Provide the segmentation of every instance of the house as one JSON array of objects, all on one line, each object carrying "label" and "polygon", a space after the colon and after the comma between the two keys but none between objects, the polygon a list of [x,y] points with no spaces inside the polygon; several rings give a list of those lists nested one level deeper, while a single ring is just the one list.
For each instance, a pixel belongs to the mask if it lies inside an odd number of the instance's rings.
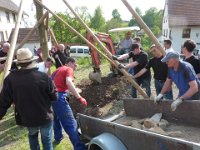
[{"label": "house", "polygon": [[188,39],[192,39],[197,43],[197,47],[199,50],[200,46],[200,1],[198,0],[166,0],[164,9],[164,13],[162,27],[162,33],[164,37],[164,39],[171,39],[173,43],[173,47],[175,51],[181,52],[181,46],[187,38]]},{"label": "house", "polygon": [[[0,43],[8,40],[9,37],[12,30],[15,26],[15,25],[17,18],[18,9],[19,9],[17,5],[10,0],[0,0]],[[24,11],[23,13],[22,20],[20,26],[20,27],[24,27],[26,26],[26,22],[23,20],[28,16]]]},{"label": "house", "polygon": [[[35,51],[33,51],[35,46],[37,49],[40,48],[40,41],[39,32],[38,30],[34,30],[36,31],[28,38],[26,42],[23,46],[23,47],[28,48],[33,52]],[[18,46],[29,32],[30,32],[32,28],[19,28],[18,36],[17,38],[16,47],[18,47]],[[48,31],[48,46],[49,50],[50,50],[52,46],[50,34]],[[14,28],[11,33],[11,35],[8,41],[11,42],[11,38],[13,33],[14,33]]]}]

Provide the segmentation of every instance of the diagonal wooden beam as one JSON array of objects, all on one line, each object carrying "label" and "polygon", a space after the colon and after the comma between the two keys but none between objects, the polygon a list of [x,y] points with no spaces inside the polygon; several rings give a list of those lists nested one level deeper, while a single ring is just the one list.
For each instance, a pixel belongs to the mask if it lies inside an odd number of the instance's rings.
[{"label": "diagonal wooden beam", "polygon": [[[114,62],[111,58],[111,54],[109,53],[108,52],[108,56],[103,53],[99,50],[90,42],[78,32],[72,27],[57,15],[53,12],[47,7],[39,1],[37,0],[33,0],[42,6],[53,15],[56,19],[60,21],[70,29],[70,31],[74,32],[76,34],[82,39],[89,45],[93,48],[105,58],[113,65],[117,68],[118,68],[119,62],[115,61]],[[128,80],[138,91],[143,97],[148,98],[149,98],[142,88],[137,84],[127,72],[126,70],[122,69],[119,70],[126,76]]]},{"label": "diagonal wooden beam", "polygon": [[17,22],[16,22],[14,31],[11,41],[11,46],[8,52],[8,54],[4,69],[4,80],[9,73],[9,69],[10,70],[14,54],[14,52],[17,40],[19,30],[20,26],[20,24],[22,16],[23,11],[22,7],[23,9],[23,4],[24,0],[21,0],[20,5],[18,12]]}]

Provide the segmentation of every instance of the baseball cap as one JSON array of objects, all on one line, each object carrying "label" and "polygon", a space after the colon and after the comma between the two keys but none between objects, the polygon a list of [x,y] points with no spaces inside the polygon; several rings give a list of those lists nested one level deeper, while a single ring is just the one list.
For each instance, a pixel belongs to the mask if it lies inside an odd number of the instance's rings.
[{"label": "baseball cap", "polygon": [[178,52],[172,51],[174,52],[168,52],[161,61],[164,62],[166,62],[170,60],[168,59],[174,58],[178,58],[179,60],[180,57]]}]

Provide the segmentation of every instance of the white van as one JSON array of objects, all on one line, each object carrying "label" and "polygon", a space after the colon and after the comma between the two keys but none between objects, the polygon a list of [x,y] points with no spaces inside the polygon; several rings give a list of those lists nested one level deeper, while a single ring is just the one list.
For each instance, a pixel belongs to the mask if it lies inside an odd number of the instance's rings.
[{"label": "white van", "polygon": [[87,46],[70,46],[70,56],[73,57],[90,57],[89,52],[89,47]]}]

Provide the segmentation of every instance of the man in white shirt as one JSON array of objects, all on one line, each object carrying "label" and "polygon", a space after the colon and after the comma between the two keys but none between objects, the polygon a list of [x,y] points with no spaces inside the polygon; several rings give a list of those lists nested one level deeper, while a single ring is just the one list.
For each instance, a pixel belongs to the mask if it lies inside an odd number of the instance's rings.
[{"label": "man in white shirt", "polygon": [[174,52],[174,49],[172,47],[172,41],[170,39],[166,39],[165,41],[164,39],[164,47],[167,55],[168,52]]},{"label": "man in white shirt", "polygon": [[45,62],[41,62],[36,64],[36,66],[38,69],[38,71],[46,73],[48,73],[49,69],[50,69],[54,62],[54,60],[52,58],[48,57]]}]

